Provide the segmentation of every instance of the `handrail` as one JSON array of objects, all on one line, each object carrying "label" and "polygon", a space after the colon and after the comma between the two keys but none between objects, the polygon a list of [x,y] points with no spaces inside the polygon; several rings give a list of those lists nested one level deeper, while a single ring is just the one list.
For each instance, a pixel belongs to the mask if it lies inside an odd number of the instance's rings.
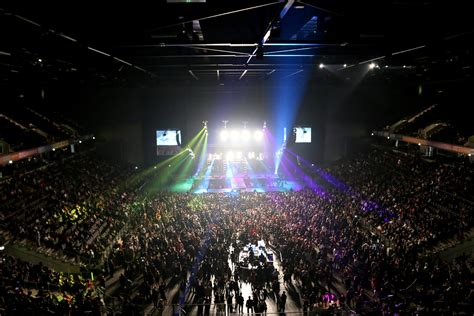
[{"label": "handrail", "polygon": [[409,136],[398,134],[391,133],[387,131],[373,131],[372,135],[378,136],[405,142],[408,143],[432,147],[435,148],[453,152],[461,154],[470,155],[474,155],[474,148],[467,147],[459,145],[452,144],[441,142],[424,139]]},{"label": "handrail", "polygon": [[12,162],[20,160],[47,152],[74,144],[79,143],[84,140],[84,141],[93,138],[93,135],[87,135],[80,138],[81,139],[75,140],[71,139],[58,142],[51,144],[38,147],[30,149],[12,153],[0,156],[0,167]]}]

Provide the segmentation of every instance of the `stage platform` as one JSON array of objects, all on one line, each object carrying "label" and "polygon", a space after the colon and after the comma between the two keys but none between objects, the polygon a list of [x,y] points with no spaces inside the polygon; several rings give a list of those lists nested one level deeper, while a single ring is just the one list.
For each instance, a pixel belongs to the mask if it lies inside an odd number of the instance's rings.
[{"label": "stage platform", "polygon": [[305,185],[301,181],[294,179],[282,179],[275,175],[266,175],[268,176],[248,177],[234,177],[230,178],[222,177],[194,178],[191,190],[192,193],[220,193],[243,192],[253,192],[292,191],[297,191],[302,189]]},{"label": "stage platform", "polygon": [[203,178],[193,177],[176,179],[172,182],[164,183],[154,183],[152,191],[159,191],[200,193],[226,193],[249,192],[281,192],[298,191],[304,188],[305,186],[303,181],[296,179],[284,179],[274,175],[260,175],[256,177],[235,177],[230,178],[224,177],[201,177]]}]

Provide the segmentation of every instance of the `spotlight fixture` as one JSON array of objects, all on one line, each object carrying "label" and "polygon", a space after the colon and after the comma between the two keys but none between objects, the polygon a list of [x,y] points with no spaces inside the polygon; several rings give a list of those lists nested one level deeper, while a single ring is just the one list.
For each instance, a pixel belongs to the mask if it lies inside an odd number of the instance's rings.
[{"label": "spotlight fixture", "polygon": [[322,63],[320,63],[319,66],[320,69],[324,68],[325,65]]},{"label": "spotlight fixture", "polygon": [[13,163],[13,160],[9,160],[8,163],[11,164]]},{"label": "spotlight fixture", "polygon": [[372,131],[371,136],[374,136],[374,133]]},{"label": "spotlight fixture", "polygon": [[204,121],[202,121],[204,129],[208,129],[207,128],[208,121],[206,120]]},{"label": "spotlight fixture", "polygon": [[347,64],[344,64],[343,67],[346,68],[347,66]]},{"label": "spotlight fixture", "polygon": [[370,69],[374,69],[376,66],[376,64],[374,63],[370,63],[369,66]]}]

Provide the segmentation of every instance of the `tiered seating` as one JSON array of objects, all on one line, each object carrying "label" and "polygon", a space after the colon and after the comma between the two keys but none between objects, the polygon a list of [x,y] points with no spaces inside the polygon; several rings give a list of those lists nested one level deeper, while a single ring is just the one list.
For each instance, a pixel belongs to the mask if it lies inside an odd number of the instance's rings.
[{"label": "tiered seating", "polygon": [[100,259],[100,255],[126,221],[125,207],[131,195],[123,194],[116,189],[130,175],[132,171],[108,163],[98,158],[94,157],[94,153],[83,153],[56,160],[40,169],[22,174],[16,174],[10,179],[4,182],[1,188],[2,198],[2,228],[10,232],[12,237],[16,239],[25,238],[35,242],[37,246],[58,250],[58,254],[67,255],[72,257],[77,255],[86,256],[87,261]]}]

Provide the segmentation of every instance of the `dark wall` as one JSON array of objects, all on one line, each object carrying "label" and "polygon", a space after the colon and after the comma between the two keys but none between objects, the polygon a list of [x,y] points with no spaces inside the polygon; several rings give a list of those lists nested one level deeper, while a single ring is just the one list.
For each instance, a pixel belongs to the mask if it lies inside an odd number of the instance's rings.
[{"label": "dark wall", "polygon": [[[249,125],[260,126],[264,120],[270,129],[274,128],[275,94],[300,83],[296,78],[286,84],[276,84],[264,81],[254,85],[249,83],[240,85],[209,83],[164,84],[144,87],[60,87],[48,87],[47,102],[58,110],[75,119],[92,130],[98,136],[104,155],[139,165],[148,165],[157,161],[155,143],[155,130],[162,128],[181,128],[183,135],[183,144],[201,129],[203,120],[209,121],[209,128],[221,128],[223,118],[234,122],[249,121]],[[394,122],[406,114],[415,112],[428,104],[431,100],[423,94],[418,95],[418,85],[393,84],[389,83],[372,84],[360,82],[345,82],[337,84],[323,84],[309,81],[298,106],[295,125],[309,126],[313,128],[313,141],[311,145],[295,144],[291,145],[294,151],[317,163],[332,161],[341,157],[356,148],[357,141],[368,134],[372,130]],[[438,91],[434,86],[424,88],[425,93]]]}]

